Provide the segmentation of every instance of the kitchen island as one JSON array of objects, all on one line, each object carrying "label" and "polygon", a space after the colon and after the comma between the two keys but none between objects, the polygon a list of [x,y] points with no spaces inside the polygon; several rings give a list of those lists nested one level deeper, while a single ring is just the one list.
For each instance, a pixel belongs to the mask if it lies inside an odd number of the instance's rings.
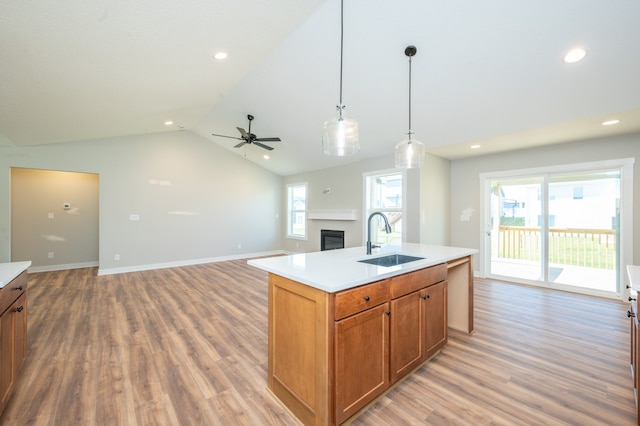
[{"label": "kitchen island", "polygon": [[[447,341],[447,327],[473,333],[473,271],[471,257],[478,250],[472,249],[404,243],[400,245],[387,245],[368,256],[364,247],[360,247],[249,260],[248,264],[269,272],[269,310],[268,387],[303,423],[309,425],[331,425],[343,423],[396,383],[439,351]],[[385,267],[360,261],[388,257],[394,261],[397,254],[419,259]]]},{"label": "kitchen island", "polygon": [[27,344],[27,270],[32,262],[26,261],[22,262],[0,263],[0,415],[4,409],[10,397],[20,370],[26,358]]}]

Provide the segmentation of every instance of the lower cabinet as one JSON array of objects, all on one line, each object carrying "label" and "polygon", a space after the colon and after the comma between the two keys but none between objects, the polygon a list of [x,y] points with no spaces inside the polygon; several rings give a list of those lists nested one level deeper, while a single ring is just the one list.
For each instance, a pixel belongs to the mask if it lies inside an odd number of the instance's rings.
[{"label": "lower cabinet", "polygon": [[436,266],[426,270],[422,270],[392,278],[391,289],[392,296],[402,294],[416,287],[427,286],[391,300],[390,339],[390,382],[394,383],[414,369],[434,354],[447,343],[447,292],[446,269],[442,266]]},{"label": "lower cabinet", "polygon": [[639,402],[640,378],[640,371],[638,370],[640,361],[640,322],[638,316],[637,295],[634,293],[634,298],[630,298],[631,305],[627,315],[630,319],[630,359],[631,373],[635,399],[636,403],[636,414],[638,421],[639,426],[640,424],[640,406]]},{"label": "lower cabinet", "polygon": [[384,304],[335,322],[335,389],[336,423],[341,423],[350,417],[384,391],[389,385],[389,303]]},{"label": "lower cabinet", "polygon": [[306,425],[334,425],[343,423],[431,356],[447,342],[447,264],[441,264],[335,293],[328,293],[281,276],[269,273],[269,339],[268,388]]},{"label": "lower cabinet", "polygon": [[0,300],[2,307],[6,307],[0,315],[0,413],[3,411],[10,397],[19,372],[26,358],[27,344],[27,306],[26,283],[26,273],[23,274],[0,290]]}]

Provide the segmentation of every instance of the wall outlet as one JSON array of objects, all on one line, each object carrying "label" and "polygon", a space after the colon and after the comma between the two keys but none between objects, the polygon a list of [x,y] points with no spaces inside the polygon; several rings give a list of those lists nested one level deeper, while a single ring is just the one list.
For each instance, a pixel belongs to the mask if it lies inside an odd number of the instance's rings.
[{"label": "wall outlet", "polygon": [[49,212],[48,215],[48,219],[54,219],[54,214],[53,212]]},{"label": "wall outlet", "polygon": [[53,259],[54,257],[54,252],[48,252],[48,257],[49,259]]},{"label": "wall outlet", "polygon": [[130,214],[129,216],[129,220],[132,221],[139,221],[140,219],[140,215],[136,214]]},{"label": "wall outlet", "polygon": [[114,261],[119,261],[120,259],[120,255],[118,254],[114,254]]},{"label": "wall outlet", "polygon": [[242,249],[242,244],[240,243],[238,243],[237,247],[238,249]]}]

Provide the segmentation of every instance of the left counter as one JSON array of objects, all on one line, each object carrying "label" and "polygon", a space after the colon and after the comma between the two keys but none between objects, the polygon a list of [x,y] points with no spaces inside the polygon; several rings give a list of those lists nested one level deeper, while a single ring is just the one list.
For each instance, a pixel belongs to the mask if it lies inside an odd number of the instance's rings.
[{"label": "left counter", "polygon": [[31,261],[23,261],[21,262],[0,263],[0,288],[2,288],[31,266]]},{"label": "left counter", "polygon": [[26,359],[27,346],[27,269],[32,265],[30,261],[22,262],[0,263],[0,392],[0,415],[4,409],[11,395],[20,371]]}]

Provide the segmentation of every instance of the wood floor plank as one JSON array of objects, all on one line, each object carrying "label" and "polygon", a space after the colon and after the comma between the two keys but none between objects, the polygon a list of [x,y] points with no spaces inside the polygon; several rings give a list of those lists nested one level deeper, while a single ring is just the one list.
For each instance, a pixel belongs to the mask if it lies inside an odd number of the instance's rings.
[{"label": "wood floor plank", "polygon": [[[0,420],[0,425],[292,425],[300,424],[267,389],[267,277],[265,272],[248,266],[243,259],[185,267],[96,277],[96,268],[29,274],[28,356],[12,396]],[[629,368],[629,328],[625,304],[615,301],[485,280],[475,280],[475,335],[450,330],[449,342],[442,351],[349,422],[354,425],[629,425],[636,424],[634,399]]]}]

